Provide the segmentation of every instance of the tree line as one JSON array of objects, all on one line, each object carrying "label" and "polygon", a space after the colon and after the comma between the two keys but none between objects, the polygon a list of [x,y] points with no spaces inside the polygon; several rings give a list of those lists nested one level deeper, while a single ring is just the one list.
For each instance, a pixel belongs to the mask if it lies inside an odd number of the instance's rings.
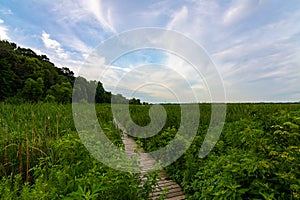
[{"label": "tree line", "polygon": [[[55,66],[46,55],[37,55],[32,49],[19,47],[15,43],[7,41],[0,41],[0,101],[9,103],[36,102],[42,101],[64,103],[71,103],[73,90],[74,89],[75,98],[72,100],[79,101],[83,101],[101,103],[111,103],[112,96],[116,100],[115,103],[120,103],[141,104],[140,100],[135,98],[128,100],[120,94],[115,95],[105,90],[102,83],[94,80],[90,81],[82,77],[75,77],[73,72],[69,68],[65,67],[60,68]],[[76,84],[76,88],[73,88],[75,80],[81,84]]]}]

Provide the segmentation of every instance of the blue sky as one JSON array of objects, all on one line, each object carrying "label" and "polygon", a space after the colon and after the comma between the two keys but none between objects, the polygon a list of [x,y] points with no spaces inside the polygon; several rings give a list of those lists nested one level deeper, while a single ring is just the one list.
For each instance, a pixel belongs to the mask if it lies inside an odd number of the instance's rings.
[{"label": "blue sky", "polygon": [[[222,77],[228,102],[263,101],[300,101],[300,0],[283,1],[279,0],[189,0],[184,1],[164,0],[160,1],[132,0],[125,1],[117,0],[104,1],[92,0],[63,0],[59,1],[39,0],[9,0],[0,2],[0,37],[32,49],[41,54],[46,54],[56,65],[61,67],[66,66],[78,73],[85,60],[100,43],[122,32],[143,27],[157,27],[176,31],[185,35],[195,41],[202,46],[215,64]],[[140,50],[124,56],[112,63],[110,70],[102,81],[105,87],[113,90],[115,79],[125,77],[126,83],[116,91],[125,92],[127,96],[134,95],[142,100],[154,102],[176,101],[179,96],[184,96],[187,87],[192,87],[200,101],[209,101],[209,86],[205,85],[205,78],[195,78],[194,73],[190,70],[187,62],[175,56],[165,52],[146,50]],[[152,73],[151,80],[165,79],[169,81],[163,85],[143,85],[143,80],[137,77],[141,70],[145,73]],[[189,82],[189,86],[176,80],[179,76]],[[178,95],[171,91],[183,91]]]}]

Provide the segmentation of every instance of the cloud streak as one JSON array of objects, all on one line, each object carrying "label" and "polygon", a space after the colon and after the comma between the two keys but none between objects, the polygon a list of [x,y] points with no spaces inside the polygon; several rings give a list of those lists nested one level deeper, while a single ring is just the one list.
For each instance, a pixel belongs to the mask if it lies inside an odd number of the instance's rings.
[{"label": "cloud streak", "polygon": [[105,11],[102,7],[102,2],[99,0],[88,0],[87,2],[86,0],[87,7],[90,12],[94,14],[100,24],[105,31],[109,31],[115,33],[116,33],[116,31],[113,24],[113,19],[111,15],[111,10],[108,8],[105,13]]},{"label": "cloud streak", "polygon": [[232,4],[225,12],[223,19],[223,23],[227,25],[231,25],[238,22],[242,20],[251,14],[259,4],[259,0],[234,0]]},{"label": "cloud streak", "polygon": [[[68,66],[76,73],[87,57],[101,42],[123,31],[144,27],[158,27],[176,31],[189,37],[204,48],[210,56],[223,78],[229,101],[298,101],[300,97],[297,86],[300,81],[300,52],[299,48],[300,44],[300,2],[296,0],[285,2],[277,0],[243,0],[223,1],[219,0],[183,1],[174,1],[168,0],[158,1],[128,1],[124,2],[116,0],[106,1],[89,0],[85,1],[77,0],[73,1],[65,0],[59,2],[30,0],[25,3],[21,1],[17,6],[7,1],[1,2],[0,9],[1,16],[0,25],[0,33],[1,39],[5,38],[46,53],[54,63],[60,66]],[[145,64],[157,63],[175,70],[190,82],[192,88],[200,95],[207,90],[204,83],[185,62],[175,56],[157,54],[149,53],[137,59],[140,55],[128,56],[111,65],[111,69],[107,71],[106,81],[112,83],[138,66]],[[140,94],[147,99],[156,99],[163,94],[157,85],[152,89],[148,86],[140,90]],[[158,80],[164,75],[166,80],[176,79],[173,73],[166,74],[165,67],[161,67],[161,73],[152,72]],[[133,75],[130,80],[130,88],[135,88],[134,80],[141,80]],[[162,38],[166,44],[172,45],[172,38]],[[190,51],[189,47],[182,43],[182,51]],[[32,8],[30,16],[26,6]],[[152,40],[161,40],[160,35]],[[176,88],[183,88],[179,83]],[[126,41],[133,44],[137,41]],[[175,39],[173,45],[178,44]],[[111,51],[115,51],[112,46]]]}]

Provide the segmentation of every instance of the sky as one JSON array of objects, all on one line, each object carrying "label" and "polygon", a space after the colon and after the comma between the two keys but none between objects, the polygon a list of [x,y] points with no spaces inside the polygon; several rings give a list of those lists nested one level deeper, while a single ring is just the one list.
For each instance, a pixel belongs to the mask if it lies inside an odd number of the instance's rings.
[{"label": "sky", "polygon": [[[0,5],[0,38],[17,43],[21,47],[30,48],[39,54],[46,54],[57,67],[68,67],[78,75],[95,52],[102,48],[101,44],[125,32],[137,29],[153,27],[176,32],[181,34],[198,44],[214,64],[222,83],[220,87],[224,88],[226,102],[300,102],[300,0],[294,0],[285,1],[279,0],[164,0],[160,1],[146,0],[112,0],[108,1],[92,0],[63,0],[59,1],[41,0],[1,0]],[[116,93],[139,98],[143,101],[154,102],[174,102],[178,101],[191,102],[224,101],[222,95],[214,97],[213,93],[223,93],[216,90],[205,73],[195,71],[195,67],[185,57],[165,49],[144,49],[135,50],[119,56],[113,62],[107,63],[105,57],[99,57],[96,62],[103,62],[98,68],[105,67],[98,76],[105,88]],[[187,44],[181,44],[183,50],[192,51]],[[159,34],[156,39],[160,42],[165,42]],[[177,43],[175,38],[166,38],[168,40]],[[91,77],[95,77],[95,73],[90,71]],[[170,41],[167,49],[172,48]],[[137,36],[143,38],[143,35]]]}]

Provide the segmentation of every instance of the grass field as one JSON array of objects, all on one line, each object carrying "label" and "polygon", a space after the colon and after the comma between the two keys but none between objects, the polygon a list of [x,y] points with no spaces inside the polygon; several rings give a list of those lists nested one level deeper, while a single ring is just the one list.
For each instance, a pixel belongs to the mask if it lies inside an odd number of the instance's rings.
[{"label": "grass field", "polygon": [[[189,199],[300,199],[300,104],[228,104],[226,120],[221,136],[213,150],[204,158],[199,158],[199,151],[209,125],[211,110],[211,104],[200,104],[200,124],[195,138],[189,149],[175,162],[166,168],[168,175],[180,183]],[[146,199],[152,182],[146,183],[141,191],[138,187],[140,183],[137,174],[122,172],[110,168],[93,158],[82,143],[76,131],[72,115],[72,105],[63,105],[51,103],[25,104],[15,105],[0,103],[0,199],[59,199],[63,198],[76,199]],[[175,136],[180,126],[180,107],[176,105],[164,105],[167,115],[167,122],[161,131],[153,137],[135,139],[141,147],[150,152],[156,150],[168,144]],[[114,128],[110,104],[96,105],[96,110],[99,122],[108,138],[119,148],[123,148],[120,131]],[[151,121],[148,112],[151,105],[132,105],[130,109],[132,120],[143,127]]]}]

